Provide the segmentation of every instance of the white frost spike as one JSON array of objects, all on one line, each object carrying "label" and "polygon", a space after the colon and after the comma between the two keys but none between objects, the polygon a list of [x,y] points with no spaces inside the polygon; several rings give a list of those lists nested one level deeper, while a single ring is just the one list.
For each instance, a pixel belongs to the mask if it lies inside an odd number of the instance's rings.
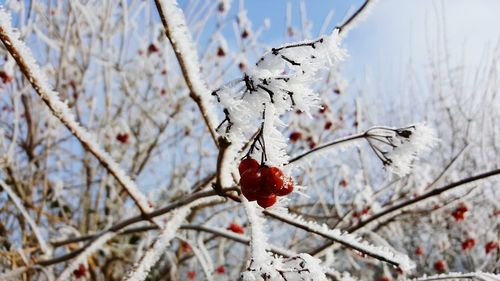
[{"label": "white frost spike", "polygon": [[271,166],[280,166],[287,163],[288,157],[286,153],[286,149],[287,145],[286,140],[279,130],[276,128],[278,124],[280,127],[284,126],[280,120],[275,114],[275,110],[274,105],[267,103],[265,111],[265,121],[263,129],[263,135],[266,147],[266,153],[267,159],[266,163]]},{"label": "white frost spike", "polygon": [[434,146],[437,140],[434,130],[423,124],[417,124],[415,125],[397,129],[381,127],[375,127],[367,131],[367,140],[374,150],[377,155],[383,162],[387,170],[399,176],[404,176],[410,172],[415,161],[419,158],[421,154],[429,150]]}]

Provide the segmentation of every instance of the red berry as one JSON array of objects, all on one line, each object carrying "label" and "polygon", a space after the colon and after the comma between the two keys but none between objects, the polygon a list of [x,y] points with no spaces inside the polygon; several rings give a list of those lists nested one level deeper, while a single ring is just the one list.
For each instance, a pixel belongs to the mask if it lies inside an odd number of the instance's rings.
[{"label": "red berry", "polygon": [[122,143],[127,143],[128,141],[129,135],[126,133],[119,133],[116,137],[117,140]]},{"label": "red berry", "polygon": [[86,270],[85,266],[83,264],[79,264],[79,267],[73,271],[73,273],[76,278],[80,278],[85,276]]},{"label": "red berry", "polygon": [[269,196],[272,193],[274,193],[283,188],[284,181],[284,177],[283,173],[279,168],[275,167],[262,167],[261,169],[263,182],[261,188],[257,191],[257,195],[263,197]]},{"label": "red berry", "polygon": [[238,224],[236,223],[231,223],[228,228],[230,230],[236,233],[243,234],[244,234],[244,228]]},{"label": "red berry", "polygon": [[380,277],[380,278],[376,280],[378,281],[391,281],[393,280],[389,277],[385,276],[384,277]]},{"label": "red berry", "polygon": [[452,213],[452,215],[455,219],[457,221],[461,221],[465,219],[465,214],[468,210],[467,206],[463,203],[461,203]]},{"label": "red berry", "polygon": [[319,113],[323,113],[322,114],[326,112],[328,110],[328,106],[325,104],[323,104],[319,110]]},{"label": "red berry", "polygon": [[0,73],[0,78],[1,78],[3,83],[6,84],[12,81],[13,79],[14,78],[5,72],[6,71],[1,70]]},{"label": "red berry", "polygon": [[475,239],[470,238],[468,239],[463,242],[462,243],[462,249],[464,250],[468,250],[474,247],[475,245]]},{"label": "red berry", "polygon": [[266,208],[270,207],[276,203],[277,199],[276,200],[276,195],[273,193],[266,197],[259,197],[257,200],[258,205],[262,207],[262,208]]},{"label": "red berry", "polygon": [[186,242],[182,242],[181,247],[182,245],[182,249],[184,253],[189,254],[191,252],[191,248],[189,244]]},{"label": "red berry", "polygon": [[252,168],[246,171],[241,175],[240,184],[243,195],[250,201],[255,201],[257,198],[257,191],[261,188],[262,182],[262,176],[261,172],[257,169]]},{"label": "red berry", "polygon": [[296,132],[292,132],[289,137],[291,142],[294,143],[298,141],[298,140],[302,138],[302,133],[298,132],[294,131]]},{"label": "red berry", "polygon": [[415,253],[417,256],[421,256],[423,254],[423,250],[422,247],[418,246],[415,251]]},{"label": "red berry", "polygon": [[218,47],[217,52],[217,56],[221,57],[225,56],[226,53],[225,52],[223,48],[222,47]]},{"label": "red berry", "polygon": [[348,184],[346,180],[344,179],[342,179],[339,184],[344,188],[347,187],[347,183]]},{"label": "red berry", "polygon": [[155,44],[151,43],[148,47],[148,55],[159,51],[158,47]]},{"label": "red berry", "polygon": [[246,171],[250,169],[258,169],[259,167],[259,163],[254,159],[250,158],[246,158],[241,161],[238,168],[239,170],[240,175],[241,175]]},{"label": "red berry", "polygon": [[284,186],[279,190],[276,193],[276,195],[281,196],[285,196],[293,192],[294,188],[294,183],[292,178],[290,177],[289,177],[286,182]]},{"label": "red berry", "polygon": [[188,279],[195,279],[196,277],[196,272],[194,271],[191,271],[187,272],[187,275]]},{"label": "red berry", "polygon": [[485,250],[487,254],[488,254],[498,248],[498,243],[494,241],[489,241],[485,246]]},{"label": "red berry", "polygon": [[223,274],[225,273],[225,269],[224,265],[219,265],[221,266],[218,266],[216,270],[218,272],[216,273]]},{"label": "red berry", "polygon": [[328,130],[332,127],[333,123],[331,121],[327,121],[324,126],[324,129],[327,130]]},{"label": "red berry", "polygon": [[444,271],[446,267],[446,263],[442,260],[437,260],[439,261],[436,261],[434,265],[434,269],[438,271]]},{"label": "red berry", "polygon": [[241,36],[244,40],[246,38],[249,37],[250,34],[246,29],[242,32]]}]

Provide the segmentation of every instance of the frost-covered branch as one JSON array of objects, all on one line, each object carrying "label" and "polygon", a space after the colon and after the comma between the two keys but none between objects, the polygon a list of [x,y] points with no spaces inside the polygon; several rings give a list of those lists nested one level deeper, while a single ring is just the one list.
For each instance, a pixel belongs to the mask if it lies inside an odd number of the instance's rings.
[{"label": "frost-covered branch", "polygon": [[191,98],[195,101],[198,106],[214,142],[217,146],[217,134],[215,131],[216,123],[215,111],[209,101],[210,97],[210,92],[206,85],[205,80],[201,74],[201,67],[199,63],[197,52],[195,47],[185,19],[183,11],[177,5],[176,0],[155,0],[156,7],[160,16],[166,34],[172,46],[182,71],[184,78],[189,89]]},{"label": "frost-covered branch", "polygon": [[264,211],[265,214],[288,224],[326,238],[343,245],[360,253],[391,264],[405,271],[410,271],[416,266],[408,257],[408,256],[396,253],[387,248],[374,246],[366,242],[362,241],[354,235],[335,229],[330,229],[325,225],[320,225],[312,221],[307,221],[298,215],[274,212],[270,211]]},{"label": "frost-covered branch", "polygon": [[392,128],[379,126],[373,127],[361,133],[341,138],[317,147],[293,158],[289,162],[291,163],[296,162],[306,157],[309,157],[319,152],[324,152],[339,145],[345,145],[352,143],[361,139],[365,139],[376,156],[379,158],[386,169],[399,176],[403,176],[409,173],[415,160],[424,152],[430,149],[436,141],[435,135],[432,129],[422,124],[409,126],[400,128]]},{"label": "frost-covered branch", "polygon": [[365,0],[363,4],[345,21],[341,25],[337,27],[339,29],[339,33],[340,33],[344,36],[354,27],[365,18],[372,8],[372,6],[376,3],[373,3],[377,0]]},{"label": "frost-covered branch", "polygon": [[445,281],[462,280],[462,279],[467,280],[490,281],[500,281],[500,275],[496,274],[481,272],[462,273],[458,273],[450,272],[452,273],[440,274],[436,275],[428,276],[412,279],[406,279],[409,281],[434,281],[441,280]]},{"label": "frost-covered branch", "polygon": [[0,8],[0,39],[4,44],[6,48],[16,61],[22,72],[27,79],[55,117],[57,117],[91,154],[92,153],[107,170],[116,179],[139,208],[142,213],[147,213],[152,210],[145,195],[138,189],[135,183],[111,156],[99,146],[94,137],[82,126],[76,121],[67,104],[60,100],[58,93],[52,90],[45,75],[36,62],[30,50],[19,38],[19,33],[14,31],[11,25],[11,16],[2,8]]},{"label": "frost-covered branch", "polygon": [[191,209],[189,206],[183,206],[175,211],[169,221],[165,225],[151,246],[140,259],[126,275],[122,280],[135,281],[141,281],[146,279],[151,268],[160,258],[164,254],[172,239],[174,238],[177,231],[186,217],[190,213]]},{"label": "frost-covered branch", "polygon": [[40,247],[44,254],[48,257],[52,255],[52,247],[47,243],[43,237],[39,228],[35,222],[28,213],[20,199],[10,187],[7,183],[0,179],[0,187],[5,190],[8,195],[14,203],[14,204],[18,209],[26,220],[26,221],[31,228],[34,234],[40,245]]}]

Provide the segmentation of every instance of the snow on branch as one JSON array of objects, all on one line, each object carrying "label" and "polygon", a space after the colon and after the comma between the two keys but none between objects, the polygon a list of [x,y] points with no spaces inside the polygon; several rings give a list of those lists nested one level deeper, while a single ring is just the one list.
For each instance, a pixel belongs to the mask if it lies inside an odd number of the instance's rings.
[{"label": "snow on branch", "polygon": [[72,275],[74,270],[78,268],[81,264],[85,264],[89,256],[90,256],[96,251],[102,248],[107,242],[118,234],[117,232],[107,232],[99,237],[95,240],[90,243],[89,246],[84,249],[70,264],[61,274],[56,281],[62,281],[69,280]]},{"label": "snow on branch", "polygon": [[460,273],[455,273],[451,273],[441,274],[429,276],[424,276],[419,278],[411,279],[407,279],[414,281],[423,281],[450,280],[448,281],[457,280],[462,280],[460,279],[469,280],[494,281],[500,281],[500,274],[495,274],[482,272]]},{"label": "snow on branch", "polygon": [[358,252],[364,255],[372,257],[381,261],[389,263],[407,272],[412,270],[415,268],[415,264],[410,260],[408,256],[394,252],[390,249],[385,247],[380,247],[372,245],[356,236],[336,229],[329,229],[327,225],[320,225],[312,221],[308,221],[297,215],[282,212],[278,213],[269,211],[265,211],[265,213],[277,219],[286,223],[332,240]]},{"label": "snow on branch", "polygon": [[[161,256],[165,252],[171,241],[175,236],[178,230],[181,226],[186,217],[190,214],[192,208],[203,203],[213,202],[214,198],[204,198],[185,205],[175,210],[172,214],[167,223],[163,226],[155,240],[151,246],[140,259],[126,275],[122,280],[132,281],[145,280],[152,266],[154,266]],[[217,197],[215,200],[220,200]]]},{"label": "snow on branch", "polygon": [[190,206],[185,206],[174,211],[171,218],[165,225],[156,239],[147,251],[126,275],[122,280],[135,281],[140,281],[146,279],[151,268],[160,258],[170,244],[170,241],[174,238],[177,231],[191,210]]},{"label": "snow on branch", "polygon": [[30,216],[24,206],[20,199],[7,183],[0,179],[0,184],[1,188],[3,188],[19,210],[26,221],[30,226],[34,234],[40,245],[41,249],[46,256],[52,256],[52,247],[46,242],[41,233],[40,230],[34,220]]},{"label": "snow on branch", "polygon": [[215,131],[216,117],[215,111],[210,101],[210,92],[202,75],[197,52],[190,32],[187,26],[183,11],[178,6],[176,0],[154,0],[165,30],[166,35],[171,43],[182,71],[184,78],[189,89],[191,98],[196,102],[207,126],[215,143],[217,143],[217,135]]},{"label": "snow on branch", "polygon": [[313,280],[326,281],[325,269],[320,264],[320,260],[304,253],[291,256],[285,259],[271,255],[266,249],[268,249],[267,238],[263,230],[265,221],[262,215],[262,211],[256,207],[255,203],[251,203],[241,196],[247,215],[251,229],[251,237],[250,244],[252,257],[246,271],[242,272],[240,277],[242,281],[261,280],[277,281],[296,280]]},{"label": "snow on branch", "polygon": [[11,16],[4,9],[0,7],[0,39],[3,43],[35,90],[49,108],[53,115],[59,119],[81,143],[89,152],[93,154],[108,171],[121,185],[143,213],[149,213],[152,209],[149,205],[147,199],[137,187],[135,183],[109,154],[101,148],[92,135],[82,126],[76,121],[67,104],[60,100],[58,93],[52,90],[47,78],[36,62],[29,48],[19,38],[20,34],[14,30],[11,24]]}]

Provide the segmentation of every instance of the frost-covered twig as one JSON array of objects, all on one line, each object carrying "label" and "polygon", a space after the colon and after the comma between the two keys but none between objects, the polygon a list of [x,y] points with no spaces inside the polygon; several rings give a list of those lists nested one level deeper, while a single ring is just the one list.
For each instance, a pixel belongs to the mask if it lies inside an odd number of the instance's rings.
[{"label": "frost-covered twig", "polygon": [[174,238],[177,231],[184,220],[191,210],[190,206],[183,206],[174,212],[171,219],[167,222],[162,230],[151,246],[140,259],[126,275],[122,280],[135,281],[141,281],[146,279],[151,268],[160,258],[170,244],[170,240]]},{"label": "frost-covered twig", "polygon": [[69,280],[74,270],[79,267],[80,264],[85,264],[88,257],[96,251],[100,249],[111,239],[118,234],[115,232],[109,232],[104,234],[95,240],[90,243],[70,264],[61,274],[58,278],[57,281]]},{"label": "frost-covered twig", "polygon": [[415,266],[413,262],[408,257],[408,256],[392,252],[389,248],[374,246],[366,242],[362,241],[354,235],[335,229],[330,229],[325,225],[320,225],[312,221],[307,221],[298,215],[283,213],[279,213],[271,211],[265,211],[265,214],[286,223],[324,237],[341,244],[362,254],[372,257],[381,261],[389,263],[406,271],[412,270]]},{"label": "frost-covered twig", "polygon": [[30,50],[19,38],[19,33],[15,32],[11,25],[11,16],[2,8],[0,8],[0,39],[4,44],[6,48],[16,61],[22,72],[48,107],[54,116],[58,118],[82,144],[89,152],[93,154],[108,171],[120,184],[143,213],[149,213],[152,209],[148,203],[147,199],[137,187],[135,183],[109,154],[101,148],[92,135],[74,119],[73,115],[65,102],[61,101],[57,92],[53,91],[47,79],[34,58]]},{"label": "frost-covered twig", "polygon": [[469,280],[492,281],[500,281],[500,274],[495,274],[482,272],[460,273],[455,273],[451,273],[441,274],[436,275],[428,276],[412,279],[406,279],[409,281],[427,281],[446,280],[450,281],[457,280],[463,280],[461,279]]},{"label": "frost-covered twig", "polygon": [[185,80],[190,92],[191,98],[195,101],[198,106],[214,142],[217,146],[217,134],[215,130],[216,119],[215,111],[209,101],[210,97],[210,92],[207,87],[202,75],[197,53],[182,10],[177,5],[176,0],[154,0],[167,36],[172,46],[175,53]]},{"label": "frost-covered twig", "polygon": [[46,242],[41,233],[40,230],[33,219],[30,216],[27,211],[24,207],[20,199],[10,187],[4,181],[0,179],[0,187],[3,188],[14,203],[14,205],[18,208],[22,215],[26,220],[26,221],[30,226],[34,234],[40,245],[42,252],[47,256],[52,256],[52,247]]},{"label": "frost-covered twig", "polygon": [[339,33],[344,36],[357,24],[364,19],[364,18],[369,12],[374,4],[375,0],[365,0],[365,1],[344,23],[337,27],[339,29]]},{"label": "frost-covered twig", "polygon": [[375,154],[382,162],[386,169],[399,176],[403,176],[409,173],[415,160],[424,152],[434,145],[436,141],[435,135],[432,129],[422,124],[418,124],[400,128],[392,128],[379,126],[373,127],[361,133],[341,138],[315,148],[293,158],[289,162],[295,162],[319,152],[323,152],[336,146],[350,143],[361,139],[365,139]]}]

